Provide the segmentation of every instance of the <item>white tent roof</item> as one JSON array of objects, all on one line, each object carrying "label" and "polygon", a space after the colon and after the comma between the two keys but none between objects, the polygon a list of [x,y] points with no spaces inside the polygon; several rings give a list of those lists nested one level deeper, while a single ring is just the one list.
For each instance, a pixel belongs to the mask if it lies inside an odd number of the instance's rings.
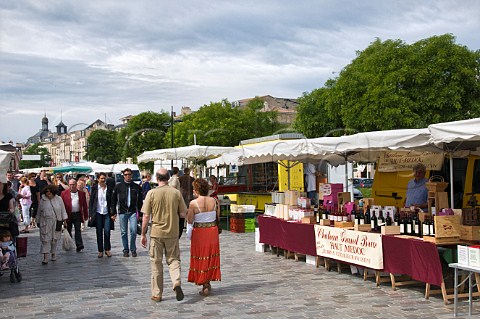
[{"label": "white tent roof", "polygon": [[437,145],[440,145],[448,143],[457,142],[476,141],[480,143],[480,117],[472,119],[457,121],[433,124],[429,125],[428,129],[431,135],[431,142]]},{"label": "white tent roof", "polygon": [[93,173],[102,173],[100,172],[107,173],[112,172],[113,166],[113,164],[109,165],[93,162],[76,162],[71,164],[74,166],[85,166],[90,167]]},{"label": "white tent roof", "polygon": [[145,152],[138,156],[137,159],[138,163],[144,162],[148,162],[158,160],[173,160],[177,159],[198,160],[213,158],[234,150],[235,149],[232,147],[208,146],[194,145],[183,147],[165,149],[161,149],[150,151]]},{"label": "white tent roof", "polygon": [[0,150],[0,168],[6,170],[8,170],[10,163],[11,157],[11,153],[6,151]]},{"label": "white tent roof", "polygon": [[328,161],[332,165],[344,164],[346,155],[348,161],[367,162],[374,162],[381,151],[411,149],[437,151],[441,151],[430,144],[430,135],[428,129],[403,129],[397,130],[378,131],[359,133],[353,135],[337,137],[323,137],[310,139],[279,140],[242,146],[232,153],[225,154],[218,158],[206,162],[208,167],[233,164],[240,165],[285,160],[308,162]]}]

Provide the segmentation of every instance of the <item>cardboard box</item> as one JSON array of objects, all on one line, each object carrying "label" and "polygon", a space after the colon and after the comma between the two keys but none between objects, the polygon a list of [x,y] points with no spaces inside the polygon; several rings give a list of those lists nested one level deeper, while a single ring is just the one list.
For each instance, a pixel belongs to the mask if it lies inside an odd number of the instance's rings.
[{"label": "cardboard box", "polygon": [[459,216],[452,215],[450,216],[434,216],[435,228],[435,238],[456,238],[460,239],[461,220]]},{"label": "cardboard box", "polygon": [[303,217],[301,220],[302,223],[309,224],[315,224],[316,222],[316,217],[314,216],[309,216],[307,217]]},{"label": "cardboard box", "polygon": [[469,264],[469,248],[468,246],[458,245],[457,248],[457,256],[458,264],[466,266],[470,265]]},{"label": "cardboard box", "polygon": [[330,220],[328,219],[320,219],[320,225],[325,226],[330,226]]},{"label": "cardboard box", "polygon": [[468,247],[468,258],[469,266],[472,267],[479,268],[480,270],[480,246],[472,246]]},{"label": "cardboard box", "polygon": [[399,235],[400,233],[400,226],[381,226],[381,234],[384,235]]},{"label": "cardboard box", "polygon": [[480,241],[480,226],[473,226],[461,225],[460,230],[460,239],[470,241]]},{"label": "cardboard box", "polygon": [[343,207],[343,205],[351,201],[351,193],[349,192],[338,192],[337,194],[337,198],[338,208]]},{"label": "cardboard box", "polygon": [[261,243],[257,243],[256,245],[255,243],[255,251],[258,252],[265,252],[265,244]]},{"label": "cardboard box", "polygon": [[361,225],[354,225],[354,230],[357,231],[369,232],[371,229],[371,225],[369,224],[365,224]]},{"label": "cardboard box", "polygon": [[334,226],[340,228],[351,228],[349,227],[353,228],[354,226],[354,222],[343,222],[343,221],[341,222],[335,221]]},{"label": "cardboard box", "polygon": [[306,263],[312,265],[316,266],[316,256],[314,256],[306,255]]}]

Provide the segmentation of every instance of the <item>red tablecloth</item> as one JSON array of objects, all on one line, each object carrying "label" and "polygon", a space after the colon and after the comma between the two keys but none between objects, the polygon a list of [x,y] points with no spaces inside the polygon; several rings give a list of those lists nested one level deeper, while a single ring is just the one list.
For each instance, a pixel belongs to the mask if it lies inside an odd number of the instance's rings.
[{"label": "red tablecloth", "polygon": [[392,236],[382,236],[383,253],[384,263],[384,271],[395,274],[403,274],[411,276],[415,280],[439,286],[441,285],[443,276],[439,253],[435,244],[414,239],[401,238]]},{"label": "red tablecloth", "polygon": [[[441,285],[443,277],[439,254],[436,245],[432,243],[414,239],[409,239],[391,236],[382,236],[384,267],[383,271],[395,274],[402,274],[411,276],[413,279],[439,286]],[[260,243],[268,244],[294,252],[316,256],[316,247],[314,229],[314,225],[288,222],[274,217],[258,216],[258,221],[260,233]]]},{"label": "red tablecloth", "polygon": [[316,256],[316,249],[314,229],[314,225],[310,224],[305,224],[294,222],[289,222],[273,217],[269,217],[260,215],[258,218],[258,222],[260,234],[260,242],[284,249],[289,251],[307,255]]}]

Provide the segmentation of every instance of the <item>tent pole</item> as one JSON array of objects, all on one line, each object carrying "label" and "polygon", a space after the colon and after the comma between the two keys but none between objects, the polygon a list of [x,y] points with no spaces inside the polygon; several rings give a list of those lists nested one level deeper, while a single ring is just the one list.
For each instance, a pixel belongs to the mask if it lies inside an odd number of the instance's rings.
[{"label": "tent pole", "polygon": [[451,152],[449,152],[449,156],[450,158],[449,162],[450,170],[450,203],[452,210],[454,207],[454,195],[453,176],[453,153]]},{"label": "tent pole", "polygon": [[345,179],[344,192],[348,192],[348,165],[347,156],[346,154],[344,155],[345,161]]},{"label": "tent pole", "polygon": [[288,165],[287,170],[287,190],[290,190],[290,167],[291,169],[290,165],[290,161],[288,159],[287,163],[287,167]]}]

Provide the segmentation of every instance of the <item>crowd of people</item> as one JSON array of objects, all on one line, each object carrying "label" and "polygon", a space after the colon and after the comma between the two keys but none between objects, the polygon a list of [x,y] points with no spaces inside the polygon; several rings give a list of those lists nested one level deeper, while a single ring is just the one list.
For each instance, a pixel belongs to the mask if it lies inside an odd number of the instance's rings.
[{"label": "crowd of people", "polygon": [[[151,174],[146,172],[140,186],[132,181],[132,171],[128,168],[123,171],[123,181],[116,184],[113,177],[105,173],[98,173],[95,177],[84,175],[71,176],[58,173],[51,175],[44,171],[22,175],[9,172],[0,178],[0,212],[16,213],[20,224],[23,228],[20,233],[28,233],[33,229],[38,228],[43,266],[57,260],[57,244],[61,237],[62,231],[66,231],[73,238],[78,253],[85,249],[81,231],[88,226],[96,229],[98,258],[105,256],[112,257],[110,233],[118,217],[124,257],[137,257],[136,237],[138,221],[141,220],[141,245],[149,251],[151,270],[151,299],[158,302],[162,300],[163,286],[163,258],[164,254],[169,269],[173,290],[178,301],[183,300],[184,296],[181,286],[181,275],[179,242],[187,222],[187,237],[191,242],[188,281],[201,286],[200,295],[209,296],[211,289],[211,281],[221,281],[219,234],[221,230],[219,225],[220,211],[217,199],[218,185],[214,176],[208,180],[191,177],[189,168],[183,169],[183,175],[179,177],[179,168],[173,167],[171,176],[167,169],[161,168],[156,173],[156,187],[151,181]],[[150,237],[148,241],[147,234],[150,225]]]}]

